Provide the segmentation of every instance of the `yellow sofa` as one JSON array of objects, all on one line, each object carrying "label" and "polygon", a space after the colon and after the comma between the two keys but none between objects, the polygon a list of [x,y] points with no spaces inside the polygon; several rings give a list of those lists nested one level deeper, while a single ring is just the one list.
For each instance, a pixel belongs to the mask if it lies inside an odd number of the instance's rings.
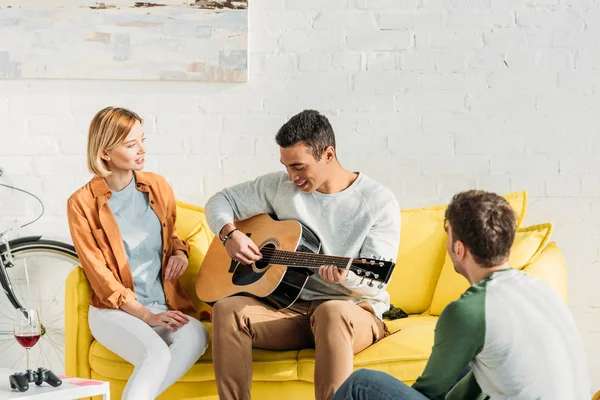
[{"label": "yellow sofa", "polygon": [[[393,333],[355,356],[354,368],[369,368],[384,371],[410,384],[421,374],[430,354],[436,321],[440,313],[449,302],[459,297],[468,287],[467,281],[455,272],[445,250],[446,235],[443,228],[445,206],[402,210],[402,225],[401,244],[396,267],[388,289],[393,304],[409,313],[408,318],[386,322]],[[94,340],[88,327],[88,303],[92,292],[81,268],[75,268],[68,277],[66,285],[65,318],[66,343],[65,362],[67,375],[110,381],[112,399],[119,399],[133,367]],[[313,398],[314,349],[271,351],[255,349],[253,353],[253,399],[268,399],[304,400]],[[548,242],[552,231],[551,223],[518,229],[510,260],[512,266],[547,281],[567,301],[567,275],[565,261],[555,243]],[[191,244],[190,264],[185,274],[180,280],[201,311],[211,308],[196,298],[194,288],[195,278],[213,235],[208,228],[202,208],[178,202],[177,232]],[[211,347],[183,378],[161,395],[160,399],[218,399],[212,363]],[[517,192],[506,196],[518,215],[519,226],[523,221],[527,203],[527,192]],[[211,322],[204,322],[211,333]]]}]

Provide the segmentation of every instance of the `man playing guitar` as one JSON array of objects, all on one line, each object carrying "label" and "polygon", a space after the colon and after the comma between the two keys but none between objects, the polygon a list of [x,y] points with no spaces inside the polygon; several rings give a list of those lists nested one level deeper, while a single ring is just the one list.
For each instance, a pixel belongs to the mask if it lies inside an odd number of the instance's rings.
[{"label": "man playing guitar", "polygon": [[[207,202],[205,210],[209,225],[223,242],[228,255],[239,263],[252,264],[264,257],[256,243],[235,226],[235,222],[265,213],[274,215],[280,220],[298,220],[317,236],[321,244],[321,253],[334,256],[397,258],[400,234],[400,214],[397,201],[390,190],[361,173],[351,172],[342,167],[336,156],[334,132],[327,118],[316,111],[305,110],[290,119],[277,133],[276,141],[280,147],[281,162],[288,171],[271,173],[226,189],[216,194]],[[213,359],[219,396],[226,400],[250,400],[252,373],[252,347],[273,350],[315,348],[315,394],[317,400],[328,400],[353,370],[353,356],[386,335],[382,314],[389,309],[389,295],[382,284],[376,285],[348,270],[324,264],[307,281],[297,301],[287,308],[278,309],[254,297],[234,296],[219,299],[213,306]]]}]

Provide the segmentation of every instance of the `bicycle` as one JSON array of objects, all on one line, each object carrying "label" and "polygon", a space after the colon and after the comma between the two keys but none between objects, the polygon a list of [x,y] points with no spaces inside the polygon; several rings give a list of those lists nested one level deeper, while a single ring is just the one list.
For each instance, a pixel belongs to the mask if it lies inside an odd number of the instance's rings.
[{"label": "bicycle", "polygon": [[[44,205],[38,197],[28,191],[0,183],[2,187],[29,195],[36,199],[41,206],[41,212],[35,219],[20,226],[0,233],[0,284],[6,296],[0,296],[0,368],[9,368],[13,370],[24,370],[25,354],[14,338],[13,330],[14,320],[14,310],[33,306],[39,310],[42,327],[42,334],[38,343],[30,350],[31,365],[48,368],[58,374],[64,374],[64,287],[66,278],[73,268],[80,264],[73,246],[59,241],[42,239],[42,236],[28,236],[9,240],[9,233],[32,224],[41,218],[44,213]],[[62,282],[58,289],[52,282]],[[0,167],[0,177],[4,173]]]}]

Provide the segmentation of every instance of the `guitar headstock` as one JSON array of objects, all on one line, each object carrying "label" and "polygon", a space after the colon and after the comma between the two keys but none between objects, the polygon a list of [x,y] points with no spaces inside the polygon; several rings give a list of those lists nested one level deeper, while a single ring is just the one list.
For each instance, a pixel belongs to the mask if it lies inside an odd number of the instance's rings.
[{"label": "guitar headstock", "polygon": [[361,257],[352,260],[352,264],[350,268],[356,275],[368,281],[367,286],[373,286],[373,281],[380,282],[379,288],[383,287],[383,284],[387,284],[391,277],[395,264],[392,260],[387,261],[373,258],[368,258]]}]

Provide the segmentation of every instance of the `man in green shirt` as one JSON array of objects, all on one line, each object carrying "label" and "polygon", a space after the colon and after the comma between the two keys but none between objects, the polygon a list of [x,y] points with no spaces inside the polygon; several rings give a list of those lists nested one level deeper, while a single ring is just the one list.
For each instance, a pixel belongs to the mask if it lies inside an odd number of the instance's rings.
[{"label": "man in green shirt", "polygon": [[[508,261],[516,230],[516,216],[505,199],[493,193],[472,190],[455,195],[446,212],[447,250],[457,271],[467,279],[471,286],[459,299],[449,304],[441,314],[435,329],[434,346],[424,372],[411,387],[382,372],[363,370],[354,372],[335,394],[333,400],[350,399],[389,400],[416,399],[525,399],[588,400],[591,396],[590,380],[583,344],[567,306],[549,285],[509,266]],[[456,383],[459,373],[470,366],[471,370]]]}]

